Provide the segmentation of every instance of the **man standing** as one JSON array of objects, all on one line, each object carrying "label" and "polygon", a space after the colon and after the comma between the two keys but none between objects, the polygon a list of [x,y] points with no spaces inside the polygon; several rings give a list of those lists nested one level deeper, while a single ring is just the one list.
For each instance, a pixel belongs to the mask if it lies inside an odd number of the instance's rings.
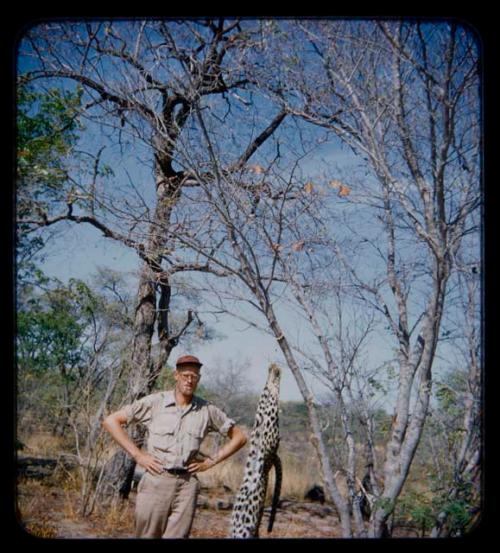
[{"label": "man standing", "polygon": [[[135,510],[136,536],[148,538],[181,538],[188,537],[192,524],[200,485],[196,473],[209,469],[238,451],[247,441],[246,436],[224,412],[214,405],[194,395],[200,378],[201,362],[195,356],[188,355],[178,358],[174,374],[176,383],[175,389],[152,394],[133,402],[107,417],[103,422],[103,426],[120,445],[146,470],[139,483]],[[211,458],[200,460],[198,454],[202,440],[212,430],[229,437],[229,441]],[[146,452],[139,450],[122,427],[133,422],[145,424],[149,432]]]}]

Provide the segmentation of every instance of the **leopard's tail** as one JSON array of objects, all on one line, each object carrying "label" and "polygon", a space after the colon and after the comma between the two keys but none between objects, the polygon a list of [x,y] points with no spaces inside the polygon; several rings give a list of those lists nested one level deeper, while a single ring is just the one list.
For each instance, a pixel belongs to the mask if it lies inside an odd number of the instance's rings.
[{"label": "leopard's tail", "polygon": [[281,460],[277,454],[273,456],[272,465],[274,466],[275,474],[275,479],[274,492],[273,496],[270,516],[267,529],[268,533],[272,531],[280,496],[282,479],[282,467]]}]

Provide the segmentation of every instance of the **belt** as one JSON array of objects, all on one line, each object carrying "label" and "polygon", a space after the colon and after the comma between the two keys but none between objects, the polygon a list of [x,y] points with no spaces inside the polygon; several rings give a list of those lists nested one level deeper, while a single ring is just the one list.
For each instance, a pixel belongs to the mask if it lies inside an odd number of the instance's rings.
[{"label": "belt", "polygon": [[177,475],[183,475],[190,474],[188,470],[185,468],[172,468],[168,469],[166,469],[164,470],[170,474]]}]

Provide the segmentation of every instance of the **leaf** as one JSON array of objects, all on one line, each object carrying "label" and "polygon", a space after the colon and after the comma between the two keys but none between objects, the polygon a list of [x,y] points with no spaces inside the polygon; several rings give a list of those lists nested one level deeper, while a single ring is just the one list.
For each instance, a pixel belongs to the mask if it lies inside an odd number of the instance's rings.
[{"label": "leaf", "polygon": [[265,171],[265,169],[261,166],[257,164],[250,167],[251,172],[252,171],[256,174],[263,174]]},{"label": "leaf", "polygon": [[329,185],[331,188],[338,189],[338,195],[341,197],[345,197],[349,195],[350,193],[350,188],[337,179],[334,179],[329,182]]},{"label": "leaf", "polygon": [[303,250],[305,242],[303,241],[305,240],[300,240],[300,241],[293,243],[291,247],[293,251],[297,251],[296,252]]},{"label": "leaf", "polygon": [[313,192],[314,188],[314,183],[313,183],[310,181],[309,181],[305,184],[304,188],[305,192],[309,194],[310,194]]},{"label": "leaf", "polygon": [[349,195],[350,193],[350,188],[344,185],[341,185],[339,190],[338,195],[341,197],[345,197]]}]

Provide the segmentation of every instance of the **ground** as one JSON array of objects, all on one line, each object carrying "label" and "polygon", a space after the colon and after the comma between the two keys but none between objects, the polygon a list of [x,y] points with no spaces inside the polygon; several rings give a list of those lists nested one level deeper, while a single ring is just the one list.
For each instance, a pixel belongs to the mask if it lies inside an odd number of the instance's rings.
[{"label": "ground", "polygon": [[[37,479],[24,476],[19,478],[17,493],[18,519],[29,533],[46,538],[133,538],[133,508],[135,501],[135,493],[131,494],[130,500],[123,507],[105,509],[98,507],[94,513],[85,519],[78,514],[78,500],[79,490],[71,488],[67,481],[63,484],[51,478]],[[264,513],[260,534],[262,538],[331,538],[340,537],[338,520],[332,507],[309,502],[289,501],[284,500],[282,509],[278,510],[272,533],[267,533],[268,512]],[[202,490],[196,515],[190,538],[227,538],[231,513],[229,492],[222,490]]]},{"label": "ground", "polygon": [[[90,515],[83,517],[79,512],[80,507],[81,485],[77,468],[68,468],[52,459],[29,458],[21,459],[16,492],[16,511],[19,524],[33,535],[46,538],[107,538],[120,539],[133,538],[135,491],[131,492],[129,500],[118,506],[97,504]],[[340,524],[334,506],[330,504],[302,500],[300,495],[289,496],[285,495],[281,498],[272,533],[267,533],[269,506],[265,509],[260,531],[260,538],[341,538]],[[236,492],[216,479],[205,478],[198,501],[198,507],[190,538],[227,538],[230,526],[231,506]],[[400,520],[394,527],[392,537],[416,537],[420,535],[419,529],[405,521]],[[293,489],[290,483],[286,489]]]}]

